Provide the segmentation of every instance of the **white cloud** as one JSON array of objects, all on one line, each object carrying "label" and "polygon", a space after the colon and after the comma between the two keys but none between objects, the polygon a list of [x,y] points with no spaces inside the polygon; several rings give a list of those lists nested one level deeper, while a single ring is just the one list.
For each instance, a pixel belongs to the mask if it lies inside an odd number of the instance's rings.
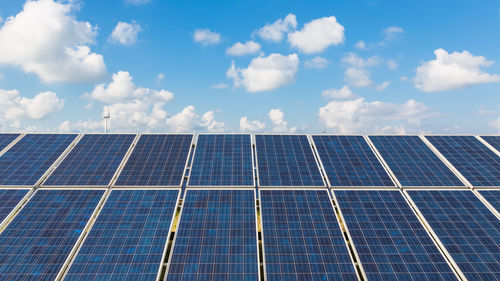
[{"label": "white cloud", "polygon": [[288,39],[291,45],[299,49],[300,51],[308,54],[321,52],[332,45],[337,45],[344,42],[345,39],[344,34],[344,27],[338,23],[334,16],[330,16],[316,19],[304,25],[303,29],[288,34]]},{"label": "white cloud", "polygon": [[369,86],[373,84],[373,82],[369,76],[369,71],[365,69],[359,68],[349,67],[345,72],[345,81],[350,85],[354,87],[365,87]]},{"label": "white cloud", "polygon": [[350,86],[345,85],[340,89],[331,89],[323,90],[322,92],[322,96],[329,98],[340,99],[351,99],[356,98],[356,93],[355,95],[349,87]]},{"label": "white cloud", "polygon": [[138,34],[141,30],[141,26],[134,21],[130,23],[122,22],[118,22],[113,31],[110,37],[110,41],[121,44],[121,45],[125,45],[129,46],[135,44],[137,40]]},{"label": "white cloud", "polygon": [[299,59],[297,55],[293,54],[286,56],[279,54],[271,54],[266,57],[260,56],[252,60],[247,68],[236,68],[233,60],[230,68],[226,72],[227,77],[233,79],[234,87],[244,86],[247,91],[252,92],[267,91],[275,89],[281,86],[285,86],[294,82],[298,67]]},{"label": "white cloud", "polygon": [[355,45],[355,47],[361,50],[366,50],[368,49],[365,42],[362,40],[358,41]]},{"label": "white cloud", "polygon": [[500,118],[499,118],[495,120],[494,120],[489,123],[490,127],[495,128],[493,129],[497,130],[498,134],[500,134]]},{"label": "white cloud", "polygon": [[237,42],[232,46],[228,48],[227,47],[226,53],[230,55],[237,56],[242,56],[250,54],[254,54],[260,51],[261,46],[260,44],[253,41],[248,41],[244,43]]},{"label": "white cloud", "polygon": [[127,4],[134,5],[140,5],[145,4],[150,2],[152,0],[125,0],[126,5]]},{"label": "white cloud", "polygon": [[72,12],[77,8],[73,1],[65,2],[56,2],[52,0],[26,1],[21,12],[14,16],[7,18],[0,30],[0,64],[7,64],[19,66],[26,72],[36,74],[45,82],[76,82],[95,81],[104,77],[106,73],[106,67],[102,55],[91,52],[89,45],[94,43],[98,28],[92,26],[89,22],[77,21]]},{"label": "white cloud", "polygon": [[480,109],[476,112],[477,115],[482,116],[492,115],[497,113],[497,111],[493,110],[489,110],[482,108]]},{"label": "white cloud", "polygon": [[269,117],[271,121],[274,126],[273,131],[276,132],[295,132],[297,129],[297,127],[293,127],[289,129],[287,127],[288,123],[284,120],[284,113],[279,109],[271,109],[268,114]]},{"label": "white cloud", "polygon": [[76,122],[64,121],[57,127],[58,131],[63,132],[92,132],[103,131],[104,129],[104,121],[97,121],[89,120],[83,121],[85,120],[81,120]]},{"label": "white cloud", "polygon": [[488,61],[484,56],[475,56],[467,51],[449,53],[441,48],[434,51],[436,59],[422,63],[416,70],[416,77],[413,78],[413,82],[416,88],[422,91],[428,92],[441,91],[464,88],[476,84],[498,82],[500,81],[500,75],[496,74],[491,74],[484,72],[481,68],[491,66],[495,61]]},{"label": "white cloud", "polygon": [[171,131],[178,132],[191,132],[197,130],[216,132],[221,132],[225,131],[225,125],[223,122],[219,122],[215,120],[214,111],[209,111],[204,114],[200,117],[196,112],[194,106],[191,105],[186,107],[180,112],[174,115],[166,120],[166,124]]},{"label": "white cloud", "polygon": [[209,111],[202,115],[198,124],[201,128],[206,128],[207,131],[212,132],[224,132],[226,128],[225,123],[223,122],[219,122],[215,120],[215,112],[213,111]]},{"label": "white cloud", "polygon": [[382,90],[386,88],[391,82],[386,81],[379,85],[372,81],[370,77],[371,73],[368,68],[379,66],[384,60],[376,56],[373,56],[365,59],[353,53],[348,53],[343,59],[342,57],[342,62],[348,65],[348,67],[345,72],[345,80],[350,86],[357,87],[372,87],[378,90]]},{"label": "white cloud", "polygon": [[375,89],[378,91],[382,91],[386,89],[391,83],[389,81],[385,81],[387,82],[383,82],[382,84],[376,86]]},{"label": "white cloud", "polygon": [[249,119],[245,116],[240,119],[240,131],[247,132],[260,132],[264,130],[266,126],[266,124],[262,122],[255,120],[254,121],[248,120]]},{"label": "white cloud", "polygon": [[161,81],[165,78],[165,74],[163,73],[159,73],[157,76],[157,81]]},{"label": "white cloud", "polygon": [[387,61],[387,65],[390,70],[396,70],[398,67],[398,63],[395,61],[391,59]]},{"label": "white cloud", "polygon": [[227,84],[223,83],[220,83],[212,85],[212,88],[217,89],[225,89],[229,87]]},{"label": "white cloud", "polygon": [[293,14],[289,14],[283,19],[277,19],[273,24],[266,23],[264,27],[260,28],[257,33],[262,39],[270,41],[278,42],[282,41],[284,33],[290,32],[295,29],[297,25],[296,16]]},{"label": "white cloud", "polygon": [[325,58],[323,57],[317,56],[309,60],[305,61],[305,66],[310,68],[314,68],[321,69],[326,68],[330,62]]},{"label": "white cloud", "polygon": [[195,30],[193,38],[195,42],[201,43],[204,46],[209,45],[213,45],[219,43],[221,40],[221,36],[219,33],[213,32],[208,29],[199,29]]},{"label": "white cloud", "polygon": [[378,44],[380,45],[384,45],[391,41],[395,38],[400,34],[404,32],[404,30],[400,27],[395,26],[391,26],[386,28],[381,32],[384,37],[382,41]]}]

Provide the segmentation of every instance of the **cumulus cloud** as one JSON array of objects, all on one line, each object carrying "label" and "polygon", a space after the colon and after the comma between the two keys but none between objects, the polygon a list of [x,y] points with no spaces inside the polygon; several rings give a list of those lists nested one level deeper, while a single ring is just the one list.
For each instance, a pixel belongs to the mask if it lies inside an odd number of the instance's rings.
[{"label": "cumulus cloud", "polygon": [[368,49],[365,42],[362,40],[358,41],[355,45],[355,47],[361,50],[366,50]]},{"label": "cumulus cloud", "polygon": [[396,70],[398,67],[398,63],[395,61],[391,59],[387,61],[387,65],[390,70]]},{"label": "cumulus cloud", "polygon": [[412,79],[416,88],[422,91],[427,92],[443,91],[464,88],[476,84],[496,82],[500,82],[500,75],[486,73],[482,68],[491,66],[495,61],[489,61],[483,56],[475,56],[467,51],[449,53],[443,49],[438,49],[434,51],[436,59],[422,63],[416,70],[416,76]]},{"label": "cumulus cloud", "polygon": [[497,129],[497,133],[500,134],[500,118],[499,118],[495,120],[494,120],[489,123],[490,127],[494,128],[496,131]]},{"label": "cumulus cloud", "polygon": [[286,56],[279,54],[271,54],[267,57],[261,56],[253,59],[247,68],[237,68],[233,61],[230,68],[226,72],[226,77],[233,79],[234,86],[237,87],[243,86],[249,92],[269,91],[282,86],[288,85],[294,82],[298,68],[299,60],[297,54],[293,54]]},{"label": "cumulus cloud", "polygon": [[218,44],[221,40],[221,36],[219,33],[213,32],[208,29],[196,29],[193,36],[194,41],[200,43],[204,46]]},{"label": "cumulus cloud", "polygon": [[38,1],[27,1],[24,5],[23,10],[16,15],[8,17],[0,29],[0,64],[7,64],[21,67],[25,72],[34,73],[40,77],[42,81],[49,83],[54,82],[78,82],[95,81],[104,77],[106,73],[106,67],[102,55],[91,52],[89,45],[94,43],[98,28],[92,26],[89,22],[77,21],[73,13],[76,8],[73,1],[63,2],[56,2],[52,0],[40,0]]},{"label": "cumulus cloud", "polygon": [[404,32],[403,28],[395,26],[391,26],[386,28],[381,32],[384,37],[382,41],[378,44],[383,45],[384,45],[396,38],[398,35]]},{"label": "cumulus cloud", "polygon": [[333,89],[335,88],[324,90],[322,92],[322,96],[329,98],[340,99],[352,99],[356,97],[356,96],[349,87],[350,86],[345,85],[340,89]]},{"label": "cumulus cloud", "polygon": [[283,19],[277,19],[273,24],[266,23],[264,27],[261,28],[256,32],[258,36],[265,40],[276,42],[282,41],[284,34],[288,32],[292,31],[296,28],[297,24],[296,17],[294,14],[289,14]]},{"label": "cumulus cloud", "polygon": [[291,45],[303,52],[308,54],[321,52],[332,45],[337,45],[344,42],[345,38],[344,33],[344,27],[338,23],[334,16],[330,16],[316,19],[310,22],[305,24],[302,30],[298,30],[288,34],[288,39]]},{"label": "cumulus cloud", "polygon": [[305,66],[309,68],[313,68],[322,69],[327,67],[330,62],[325,58],[323,57],[317,56],[309,60],[305,61]]},{"label": "cumulus cloud", "polygon": [[134,21],[130,23],[122,22],[118,22],[113,31],[110,37],[110,41],[123,45],[129,46],[135,44],[137,40],[138,34],[141,30],[141,26]]},{"label": "cumulus cloud", "polygon": [[225,131],[225,125],[223,122],[219,122],[215,120],[215,111],[209,111],[205,113],[200,117],[196,112],[195,107],[191,105],[189,105],[180,112],[174,115],[166,120],[166,124],[171,131],[178,132],[183,132],[200,131],[221,132]]},{"label": "cumulus cloud", "polygon": [[237,42],[232,46],[228,48],[227,47],[226,53],[230,55],[237,56],[242,56],[250,54],[254,54],[260,51],[261,46],[260,44],[253,41],[248,41],[244,43]]},{"label": "cumulus cloud", "polygon": [[371,73],[368,68],[379,66],[384,60],[376,56],[373,56],[365,59],[353,53],[348,53],[342,60],[348,67],[345,72],[345,80],[350,86],[357,87],[372,87],[378,90],[382,90],[386,88],[391,82],[385,82],[379,85],[376,84],[370,77]]},{"label": "cumulus cloud", "polygon": [[262,122],[255,120],[252,121],[250,120],[245,116],[240,119],[240,131],[247,132],[260,132],[264,130],[266,126],[266,124]]},{"label": "cumulus cloud", "polygon": [[269,117],[271,121],[274,126],[273,131],[276,132],[294,132],[298,129],[295,127],[293,127],[288,130],[287,126],[288,124],[284,119],[284,113],[279,109],[271,109],[268,114]]}]

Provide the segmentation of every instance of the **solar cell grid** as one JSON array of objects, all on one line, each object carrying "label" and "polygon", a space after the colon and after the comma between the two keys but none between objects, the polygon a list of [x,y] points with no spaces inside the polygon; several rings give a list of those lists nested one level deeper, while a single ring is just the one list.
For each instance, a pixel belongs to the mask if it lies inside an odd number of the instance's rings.
[{"label": "solar cell grid", "polygon": [[260,189],[260,195],[263,239],[265,271],[268,281],[283,280],[358,280],[355,270],[327,190],[268,190]]},{"label": "solar cell grid", "polygon": [[500,211],[500,190],[479,190],[478,192],[495,208],[499,213]]},{"label": "solar cell grid", "polygon": [[500,187],[500,157],[473,136],[425,136],[439,152],[475,187]]},{"label": "solar cell grid", "polygon": [[117,186],[180,186],[183,177],[187,159],[191,145],[193,135],[163,135],[141,135],[131,154],[114,185]]},{"label": "solar cell grid", "polygon": [[72,134],[27,134],[0,157],[0,185],[9,186],[34,186],[38,181],[78,135]]},{"label": "solar cell grid", "polygon": [[500,136],[481,136],[481,138],[491,145],[493,147],[498,151],[500,152]]},{"label": "solar cell grid", "polygon": [[312,137],[330,184],[330,186],[362,186],[366,187],[375,186],[395,186],[391,179],[380,162],[363,137],[364,136],[331,136],[323,135]]},{"label": "solar cell grid", "polygon": [[412,190],[407,192],[429,224],[468,280],[480,280],[485,281],[500,280],[500,220],[469,190]]},{"label": "solar cell grid", "polygon": [[74,246],[104,193],[104,190],[45,190],[41,189],[35,193],[3,231],[0,235],[0,275],[3,280],[54,280]]},{"label": "solar cell grid", "polygon": [[30,190],[24,189],[0,189],[0,225],[4,220],[24,197],[28,192]]},{"label": "solar cell grid", "polygon": [[0,134],[0,151],[1,151],[5,148],[21,134]]},{"label": "solar cell grid", "polygon": [[187,189],[175,238],[169,263],[166,280],[170,281],[177,280],[259,280],[256,222],[255,191],[246,189],[236,190],[199,190]]},{"label": "solar cell grid", "polygon": [[107,186],[110,182],[136,135],[128,134],[90,134],[84,135],[76,145],[50,175],[43,185],[46,186]]},{"label": "solar cell grid", "polygon": [[156,280],[162,260],[178,198],[179,190],[113,190],[109,196],[97,219],[63,280],[86,280],[90,281],[105,280]]},{"label": "solar cell grid", "polygon": [[283,186],[290,187],[294,186],[299,187],[316,187],[325,185],[309,142],[306,135],[255,135],[257,159],[258,163],[259,186],[274,187],[278,187]]},{"label": "solar cell grid", "polygon": [[463,187],[464,185],[436,154],[417,136],[369,136],[370,139],[378,151],[402,186],[409,187]]},{"label": "solar cell grid", "polygon": [[398,190],[342,190],[334,192],[344,219],[364,270],[368,280],[458,280],[451,268],[419,220]]}]

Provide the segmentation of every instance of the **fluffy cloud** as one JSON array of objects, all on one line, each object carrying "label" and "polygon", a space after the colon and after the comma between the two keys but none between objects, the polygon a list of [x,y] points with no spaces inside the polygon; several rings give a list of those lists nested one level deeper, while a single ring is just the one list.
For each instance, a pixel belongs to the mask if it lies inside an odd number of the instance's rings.
[{"label": "fluffy cloud", "polygon": [[345,38],[344,33],[344,27],[338,23],[334,16],[330,16],[317,19],[305,24],[302,30],[298,30],[288,34],[288,39],[291,45],[299,49],[300,51],[308,54],[321,52],[332,45],[337,45],[344,42]]},{"label": "fluffy cloud", "polygon": [[491,66],[495,61],[488,61],[484,56],[475,56],[467,51],[449,53],[441,48],[434,51],[436,59],[422,63],[416,70],[416,77],[414,77],[413,82],[416,88],[422,91],[428,92],[441,91],[464,88],[476,84],[498,82],[500,81],[500,75],[496,74],[490,74],[485,72],[480,68]]},{"label": "fluffy cloud", "polygon": [[209,45],[213,45],[219,43],[221,39],[221,35],[219,33],[213,32],[208,29],[196,29],[193,36],[194,41],[200,43],[204,46]]},{"label": "fluffy cloud", "polygon": [[14,16],[7,18],[0,30],[0,64],[7,64],[19,66],[26,72],[36,74],[45,82],[74,82],[95,81],[103,78],[106,73],[106,67],[102,56],[91,52],[89,45],[94,43],[97,29],[88,22],[77,21],[72,13],[76,8],[73,1],[65,2],[56,2],[52,0],[26,1],[21,12]]},{"label": "fluffy cloud", "polygon": [[256,120],[252,121],[248,120],[249,119],[245,116],[240,119],[240,131],[247,132],[260,132],[264,130],[266,126],[265,123]]},{"label": "fluffy cloud", "polygon": [[356,96],[347,85],[346,85],[339,89],[329,89],[322,91],[322,96],[329,98],[340,99],[352,99],[356,97]]},{"label": "fluffy cloud", "polygon": [[293,54],[286,56],[279,54],[271,54],[267,57],[261,56],[253,59],[250,63],[248,67],[243,69],[235,67],[234,61],[226,73],[227,77],[233,79],[234,86],[237,87],[243,86],[248,92],[255,92],[272,90],[282,86],[294,83],[299,63],[299,59],[297,55]]},{"label": "fluffy cloud", "polygon": [[109,39],[113,42],[118,43],[122,45],[133,45],[137,40],[138,34],[141,30],[141,26],[134,21],[130,23],[122,22],[118,22],[113,31]]},{"label": "fluffy cloud", "polygon": [[279,109],[271,109],[268,114],[269,117],[271,121],[274,126],[273,131],[276,132],[287,132],[287,131],[291,132],[295,132],[297,129],[296,127],[292,127],[289,131],[287,128],[288,123],[284,120],[284,113]]},{"label": "fluffy cloud", "polygon": [[203,130],[201,131],[222,132],[225,130],[225,125],[223,122],[219,122],[215,120],[215,115],[214,111],[209,111],[204,114],[200,117],[196,112],[194,106],[191,105],[186,107],[180,112],[174,115],[166,120],[166,124],[171,131],[178,132],[187,132],[196,131]]},{"label": "fluffy cloud", "polygon": [[325,58],[318,56],[315,57],[309,60],[305,61],[305,66],[310,68],[314,68],[321,69],[326,68],[330,62]]},{"label": "fluffy cloud", "polygon": [[500,134],[500,118],[499,118],[495,120],[494,120],[489,123],[490,127],[495,128],[493,129],[497,130],[498,134]]},{"label": "fluffy cloud", "polygon": [[366,50],[368,49],[365,42],[361,40],[359,41],[355,44],[355,47],[361,50]]},{"label": "fluffy cloud", "polygon": [[376,56],[373,56],[365,59],[353,53],[348,53],[342,60],[348,67],[345,72],[345,80],[350,86],[357,87],[372,87],[378,90],[382,90],[386,88],[391,82],[385,82],[378,86],[370,77],[371,73],[368,69],[380,65],[384,60]]},{"label": "fluffy cloud", "polygon": [[228,48],[227,47],[226,53],[230,55],[236,56],[240,56],[257,53],[260,50],[261,46],[260,44],[253,41],[248,41],[244,43],[237,42],[232,46]]},{"label": "fluffy cloud", "polygon": [[392,60],[389,60],[387,61],[387,65],[390,70],[396,70],[398,67],[398,63],[395,61],[391,59]]},{"label": "fluffy cloud", "polygon": [[381,32],[384,37],[382,41],[378,44],[380,45],[384,45],[391,41],[395,38],[400,34],[404,32],[403,28],[395,26],[391,26],[386,28]]},{"label": "fluffy cloud", "polygon": [[296,16],[293,14],[289,14],[283,19],[279,19],[275,21],[275,22],[271,24],[267,23],[264,27],[261,28],[256,32],[262,39],[275,42],[279,42],[282,41],[284,34],[291,31],[295,29],[297,25]]}]

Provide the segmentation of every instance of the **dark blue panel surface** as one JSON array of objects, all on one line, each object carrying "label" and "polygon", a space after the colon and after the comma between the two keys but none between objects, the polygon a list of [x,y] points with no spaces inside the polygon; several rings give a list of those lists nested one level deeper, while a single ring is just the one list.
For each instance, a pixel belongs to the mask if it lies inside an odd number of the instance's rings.
[{"label": "dark blue panel surface", "polygon": [[356,190],[342,191],[334,191],[346,224],[368,280],[457,280],[456,276],[425,229],[400,192],[396,190],[372,190],[368,191]]},{"label": "dark blue panel surface", "polygon": [[369,138],[375,146],[402,186],[411,187],[438,186],[465,186],[434,152],[417,136],[370,136]]},{"label": "dark blue panel surface", "polygon": [[2,150],[9,145],[12,141],[16,139],[20,134],[0,134],[0,151]]},{"label": "dark blue panel surface", "polygon": [[11,212],[24,197],[28,192],[30,190],[24,189],[0,189],[0,223],[4,222],[3,221]]},{"label": "dark blue panel surface", "polygon": [[482,140],[483,139],[496,149],[498,151],[500,151],[500,136],[481,136]]},{"label": "dark blue panel surface", "polygon": [[325,186],[310,145],[306,135],[255,135],[258,166],[258,173],[260,186],[307,186],[311,187],[318,186]]},{"label": "dark blue panel surface", "polygon": [[105,186],[109,184],[116,171],[127,152],[135,136],[131,134],[126,135],[124,134],[117,135],[111,134],[90,134],[84,136],[58,166],[43,184],[49,186],[51,185],[56,186]]},{"label": "dark blue panel surface", "polygon": [[30,186],[34,185],[44,174],[78,135],[73,134],[28,134],[21,139],[4,154],[0,158],[0,185],[7,185]]},{"label": "dark blue panel surface", "polygon": [[319,136],[312,136],[320,158],[331,186],[395,186],[388,174],[368,144],[362,136],[332,136],[323,135]]},{"label": "dark blue panel surface", "polygon": [[500,190],[478,190],[478,192],[495,208],[499,213],[500,211]]},{"label": "dark blue panel surface", "polygon": [[253,174],[251,136],[247,134],[236,135],[199,135],[189,178],[188,186],[254,186]]},{"label": "dark blue panel surface", "polygon": [[104,193],[104,190],[38,190],[14,218],[7,227],[0,235],[0,275],[2,280],[54,280],[59,272]]},{"label": "dark blue panel surface", "polygon": [[468,280],[487,281],[500,280],[500,220],[469,190],[441,191],[437,190],[429,191],[419,190],[417,191],[408,191],[408,193],[452,257]]},{"label": "dark blue panel surface", "polygon": [[158,275],[169,233],[170,226],[175,209],[179,192],[178,190],[113,190],[107,200],[97,219],[79,251],[64,280],[86,280],[90,281],[107,280],[149,280],[154,281]]},{"label": "dark blue panel surface", "polygon": [[327,190],[267,190],[261,189],[260,194],[264,252],[266,275],[268,281],[283,280],[357,280],[357,276],[341,230]]},{"label": "dark blue panel surface", "polygon": [[255,190],[193,190],[187,189],[183,207],[173,247],[166,280],[170,281],[185,280],[255,280],[259,280],[256,223]]},{"label": "dark blue panel surface", "polygon": [[500,157],[473,136],[425,136],[447,160],[474,186],[479,187],[483,186],[487,187],[496,186],[500,186]]},{"label": "dark blue panel surface", "polygon": [[128,159],[115,184],[117,186],[180,186],[182,179],[192,141],[192,135],[141,135],[132,153]]}]

